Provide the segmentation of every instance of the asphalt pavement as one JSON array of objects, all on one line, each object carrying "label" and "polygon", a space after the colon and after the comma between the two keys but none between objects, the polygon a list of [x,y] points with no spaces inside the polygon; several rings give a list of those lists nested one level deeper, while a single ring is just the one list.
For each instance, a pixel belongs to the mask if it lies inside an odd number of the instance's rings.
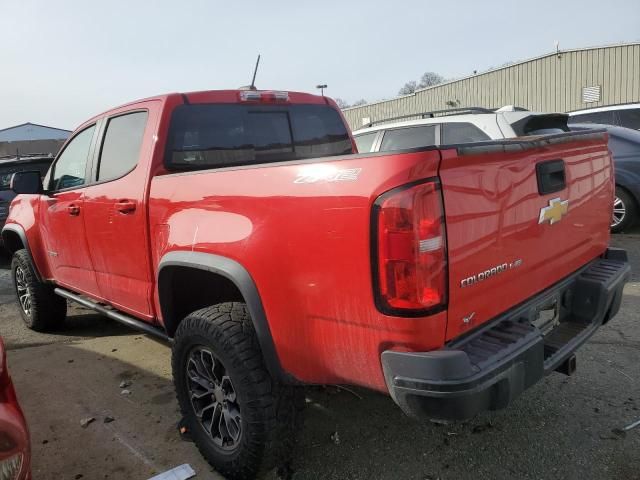
[{"label": "asphalt pavement", "polygon": [[[524,393],[513,405],[502,411],[485,413],[468,422],[445,425],[414,421],[404,416],[389,397],[362,389],[308,388],[304,427],[296,455],[294,479],[598,479],[640,479],[640,427],[622,434],[618,430],[640,418],[640,231],[634,234],[613,236],[612,244],[628,249],[634,271],[632,282],[626,287],[621,312],[578,351],[578,370],[571,378],[554,373]],[[202,459],[193,445],[180,439],[177,432],[178,411],[171,381],[169,347],[87,310],[73,306],[66,330],[55,334],[37,334],[24,328],[14,301],[8,270],[0,270],[0,333],[6,341],[10,370],[31,429],[34,480],[87,479],[142,479],[187,462],[197,471],[197,479],[221,478]],[[121,382],[127,381],[130,394],[122,394]],[[82,419],[95,418],[86,428],[81,428]]]}]

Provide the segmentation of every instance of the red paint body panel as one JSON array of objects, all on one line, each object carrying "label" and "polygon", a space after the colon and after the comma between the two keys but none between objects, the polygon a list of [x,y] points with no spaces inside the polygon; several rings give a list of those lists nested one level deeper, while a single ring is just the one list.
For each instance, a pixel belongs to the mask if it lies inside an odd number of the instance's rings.
[{"label": "red paint body panel", "polygon": [[11,204],[9,215],[5,225],[14,226],[22,229],[32,250],[31,254],[34,262],[40,274],[44,278],[53,278],[46,252],[42,239],[43,230],[38,218],[39,215],[41,195],[19,195],[14,198]]},{"label": "red paint body panel", "polygon": [[[611,212],[613,195],[613,174],[606,143],[600,139],[587,141],[583,139],[550,147],[531,148],[520,152],[492,153],[459,156],[455,151],[444,152],[440,170],[443,189],[448,239],[450,294],[447,340],[454,338],[533,296],[575,271],[604,252],[609,242],[608,219],[604,212]],[[535,166],[539,161],[564,159],[567,186],[563,191],[539,196]],[[538,223],[541,208],[546,207],[553,198],[569,201],[568,213],[557,224]],[[465,288],[460,287],[463,279],[501,264],[519,261],[521,265]],[[466,325],[462,319],[473,314],[471,321]]]},{"label": "red paint body panel", "polygon": [[2,445],[0,448],[0,462],[18,454],[22,454],[22,464],[16,480],[29,480],[31,476],[30,468],[31,454],[29,433],[25,418],[17,398],[7,367],[4,345],[0,336],[0,437],[2,440]]},{"label": "red paint body panel", "polygon": [[[351,383],[386,391],[380,360],[382,350],[426,351],[441,348],[447,341],[515,306],[600,255],[607,246],[612,195],[612,170],[604,136],[571,137],[562,143],[514,148],[509,154],[496,150],[479,154],[433,149],[416,152],[358,155],[178,173],[166,172],[163,160],[172,110],[186,99],[190,103],[238,103],[238,90],[166,95],[125,105],[90,120],[98,123],[110,116],[143,108],[150,112],[138,166],[120,179],[80,189],[85,233],[72,221],[66,229],[56,225],[46,196],[19,196],[14,201],[8,222],[20,224],[25,229],[35,262],[43,277],[112,305],[143,320],[162,324],[156,279],[161,258],[170,251],[194,251],[216,254],[237,261],[249,272],[258,289],[282,368],[301,381],[311,383]],[[379,195],[401,185],[439,176],[442,186],[448,243],[449,297],[447,308],[429,316],[410,318],[382,314],[375,306],[372,276],[371,208]],[[565,160],[568,188],[555,194],[540,196],[536,189],[535,164],[541,160],[559,158]],[[522,266],[467,289],[460,289],[461,279],[516,258],[522,260]],[[568,216],[556,225],[538,224],[539,210],[555,197],[570,201]],[[357,181],[294,182],[303,175],[361,168]],[[289,102],[336,105],[329,98],[289,92]],[[120,200],[136,202],[135,213],[125,216],[114,208]],[[51,242],[66,250],[62,259],[46,255]],[[87,244],[90,273],[81,272]],[[475,311],[471,327],[464,326],[460,319]]]},{"label": "red paint body panel", "polygon": [[[439,158],[437,150],[418,153],[379,156],[372,158],[355,158],[317,163],[290,163],[256,168],[200,172],[155,177],[152,181],[149,207],[155,265],[166,252],[177,250],[210,252],[236,260],[250,273],[258,288],[282,366],[300,380],[315,383],[355,383],[379,389],[385,389],[379,357],[383,349],[431,350],[443,344],[446,318],[444,313],[421,319],[388,317],[375,309],[371,280],[370,227],[371,205],[378,195],[398,185],[436,175]],[[363,168],[357,182],[320,182],[313,184],[294,184],[296,177],[319,170],[359,168]]]},{"label": "red paint body panel", "polygon": [[[101,296],[92,264],[85,232],[85,225],[84,221],[85,211],[84,197],[85,189],[77,189],[69,191],[56,193],[51,196],[40,196],[39,220],[43,233],[42,237],[46,255],[51,273],[56,282],[70,288],[76,288],[83,293],[93,296]],[[77,213],[71,214],[74,208]]]},{"label": "red paint body panel", "polygon": [[[161,101],[153,100],[130,105],[122,109],[111,111],[109,115],[116,115],[133,110],[145,110],[148,114],[147,123],[138,162],[135,168],[123,177],[103,183],[94,184],[84,188],[84,220],[87,242],[91,247],[91,258],[100,292],[100,297],[119,309],[150,321],[155,317],[152,300],[153,278],[150,261],[149,238],[146,203],[153,151],[156,142],[154,138],[162,107]],[[126,202],[132,207],[126,211],[121,211],[118,206]]]}]

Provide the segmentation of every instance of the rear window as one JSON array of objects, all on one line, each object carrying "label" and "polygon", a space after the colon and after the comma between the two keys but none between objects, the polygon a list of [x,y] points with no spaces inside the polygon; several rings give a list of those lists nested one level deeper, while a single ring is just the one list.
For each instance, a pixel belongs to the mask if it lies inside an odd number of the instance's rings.
[{"label": "rear window", "polygon": [[390,151],[417,148],[435,144],[435,125],[428,125],[426,126],[400,128],[386,131],[383,138],[380,151]]},{"label": "rear window", "polygon": [[195,104],[178,106],[175,110],[172,117],[166,155],[166,167],[174,169],[199,169],[313,158],[354,153],[351,140],[340,115],[333,108],[323,105],[290,105]]}]

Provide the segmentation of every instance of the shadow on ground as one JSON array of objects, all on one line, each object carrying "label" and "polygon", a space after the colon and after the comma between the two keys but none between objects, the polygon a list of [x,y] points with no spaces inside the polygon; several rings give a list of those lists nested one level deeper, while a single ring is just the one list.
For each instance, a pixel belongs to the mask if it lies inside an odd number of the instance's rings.
[{"label": "shadow on ground", "polygon": [[94,313],[87,309],[80,308],[74,305],[69,305],[69,314],[63,327],[56,331],[45,333],[32,332],[25,327],[20,317],[18,303],[13,302],[0,305],[0,332],[8,350],[28,348],[32,346],[44,345],[77,340],[82,338],[113,337],[132,335],[137,334],[130,329],[101,315]]}]

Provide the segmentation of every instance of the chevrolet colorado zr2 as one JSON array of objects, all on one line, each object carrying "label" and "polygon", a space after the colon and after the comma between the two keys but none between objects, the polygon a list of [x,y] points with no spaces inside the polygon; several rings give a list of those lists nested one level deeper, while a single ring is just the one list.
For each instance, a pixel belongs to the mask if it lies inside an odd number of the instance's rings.
[{"label": "chevrolet colorado zr2", "polygon": [[557,370],[569,373],[575,368],[574,351],[618,311],[629,268],[625,251],[609,248],[609,224],[614,188],[612,167],[604,131],[569,132],[442,147],[432,146],[397,151],[359,154],[337,105],[328,98],[295,92],[228,90],[163,95],[126,104],[86,121],[69,139],[42,181],[38,172],[15,173],[11,187],[18,193],[1,236],[13,254],[12,271],[21,313],[28,327],[42,332],[62,325],[69,299],[171,342],[173,378],[184,421],[200,451],[217,470],[230,478],[252,478],[287,460],[301,424],[302,384],[352,384],[388,393],[404,412],[418,418],[465,419],[483,410],[502,408],[545,375]]}]

